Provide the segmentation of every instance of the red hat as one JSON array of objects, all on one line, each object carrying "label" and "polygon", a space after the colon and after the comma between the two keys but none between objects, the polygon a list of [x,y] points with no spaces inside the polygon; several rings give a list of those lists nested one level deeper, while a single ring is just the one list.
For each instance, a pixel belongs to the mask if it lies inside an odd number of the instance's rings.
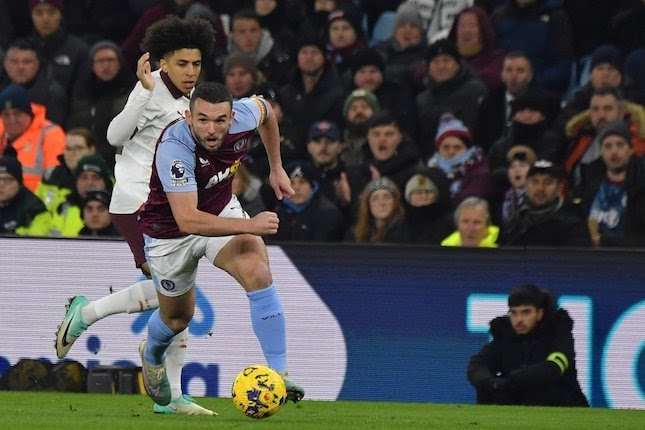
[{"label": "red hat", "polygon": [[57,9],[62,12],[64,8],[63,0],[29,0],[29,6],[30,10],[33,10],[36,5],[47,3],[51,5]]},{"label": "red hat", "polygon": [[438,148],[443,140],[444,139],[449,136],[455,136],[460,138],[464,143],[468,147],[472,146],[472,135],[467,127],[463,123],[463,122],[450,113],[443,113],[440,119],[438,129],[435,140],[435,146]]}]

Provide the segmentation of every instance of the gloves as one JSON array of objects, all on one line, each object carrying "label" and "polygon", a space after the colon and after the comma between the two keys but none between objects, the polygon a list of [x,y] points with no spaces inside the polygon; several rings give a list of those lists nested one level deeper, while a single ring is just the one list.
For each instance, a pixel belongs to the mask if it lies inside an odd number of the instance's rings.
[{"label": "gloves", "polygon": [[494,393],[509,393],[514,391],[514,385],[510,378],[496,376],[491,378],[487,381],[486,386],[489,392]]}]

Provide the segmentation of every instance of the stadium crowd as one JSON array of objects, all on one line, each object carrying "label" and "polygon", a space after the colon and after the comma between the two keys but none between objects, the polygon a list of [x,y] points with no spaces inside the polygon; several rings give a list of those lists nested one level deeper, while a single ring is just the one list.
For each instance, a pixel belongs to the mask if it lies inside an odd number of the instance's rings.
[{"label": "stadium crowd", "polygon": [[258,134],[234,179],[234,190],[251,216],[265,209],[280,214],[279,234],[266,240],[390,242],[454,246],[645,246],[645,2],[636,0],[588,3],[584,0],[392,0],[388,1],[280,0],[231,1],[181,0],[31,0],[24,2],[0,1],[0,225],[0,234],[62,237],[118,237],[108,213],[117,148],[105,136],[110,122],[123,108],[135,83],[141,41],[148,26],[169,14],[210,20],[216,35],[214,53],[204,58],[200,81],[222,81],[236,99],[256,94],[270,101],[280,126],[283,160],[296,195],[277,201],[267,184],[268,161]]}]

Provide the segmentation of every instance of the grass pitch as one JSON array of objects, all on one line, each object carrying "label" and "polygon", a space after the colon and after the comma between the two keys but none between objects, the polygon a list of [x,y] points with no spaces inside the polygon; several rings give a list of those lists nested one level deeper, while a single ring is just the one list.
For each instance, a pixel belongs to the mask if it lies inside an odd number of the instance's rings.
[{"label": "grass pitch", "polygon": [[18,392],[0,391],[0,428],[5,429],[61,429],[65,430],[140,429],[249,429],[359,429],[363,430],[380,429],[556,429],[645,429],[645,410],[626,410],[563,408],[511,407],[417,403],[325,401],[303,401],[296,405],[288,403],[275,416],[262,420],[252,420],[239,413],[228,398],[199,398],[199,404],[218,411],[219,417],[166,416],[152,413],[152,402],[145,396],[131,395],[74,394],[45,392]]}]

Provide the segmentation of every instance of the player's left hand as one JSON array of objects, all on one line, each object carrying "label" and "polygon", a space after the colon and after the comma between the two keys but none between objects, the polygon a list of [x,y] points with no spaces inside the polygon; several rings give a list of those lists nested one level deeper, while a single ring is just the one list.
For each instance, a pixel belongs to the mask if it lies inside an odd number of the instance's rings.
[{"label": "player's left hand", "polygon": [[282,200],[284,196],[289,197],[293,196],[295,192],[291,186],[290,179],[284,169],[281,167],[277,169],[272,169],[269,176],[269,180],[270,184],[273,189],[277,199]]}]

